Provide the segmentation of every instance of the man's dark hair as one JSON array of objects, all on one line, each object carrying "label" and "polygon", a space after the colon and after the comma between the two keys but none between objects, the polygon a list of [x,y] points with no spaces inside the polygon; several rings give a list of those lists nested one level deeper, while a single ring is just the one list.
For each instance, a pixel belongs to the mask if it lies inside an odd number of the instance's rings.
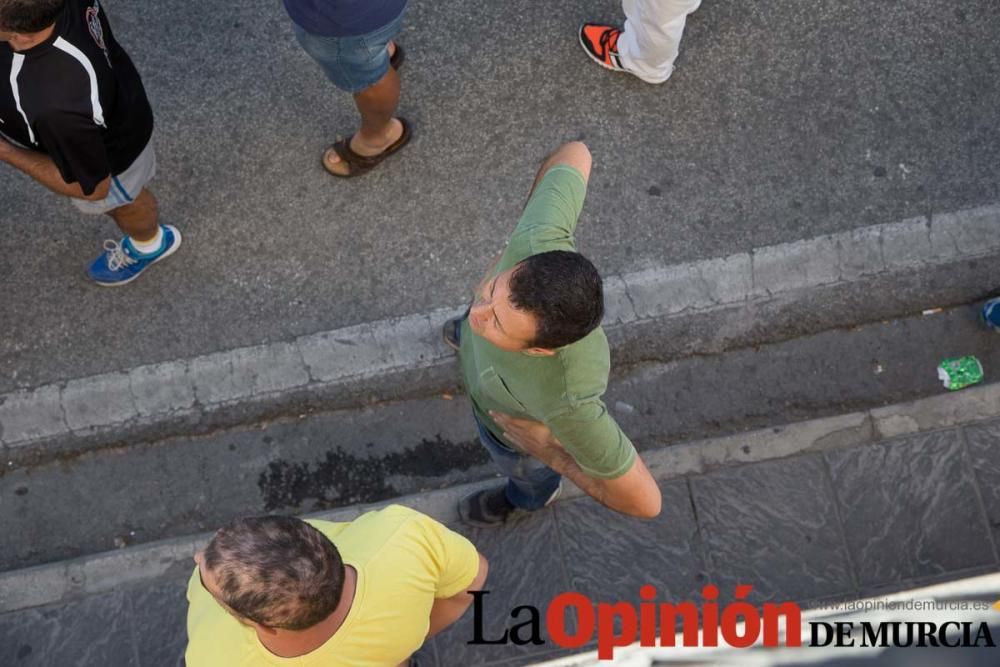
[{"label": "man's dark hair", "polygon": [[27,34],[40,32],[54,23],[61,13],[65,5],[65,0],[0,0],[0,29],[7,32]]},{"label": "man's dark hair", "polygon": [[222,601],[238,614],[267,627],[291,630],[304,630],[315,625],[330,615],[338,605],[344,584],[344,566],[340,555],[333,543],[315,528],[300,519],[280,516],[263,516],[237,519],[216,532],[204,552],[204,565],[212,574],[220,589]]},{"label": "man's dark hair", "polygon": [[553,349],[573,343],[583,338],[599,325],[604,315],[604,305],[602,280],[596,268],[590,261],[578,253],[566,251],[550,251],[529,257],[516,266],[509,281],[510,297],[513,306],[534,316],[537,322],[537,332],[530,346]]}]

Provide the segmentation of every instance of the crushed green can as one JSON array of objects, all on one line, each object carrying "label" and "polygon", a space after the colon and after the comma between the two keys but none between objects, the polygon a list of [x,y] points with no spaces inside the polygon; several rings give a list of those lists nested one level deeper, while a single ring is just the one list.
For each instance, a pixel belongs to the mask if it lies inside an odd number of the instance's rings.
[{"label": "crushed green can", "polygon": [[948,390],[958,390],[982,382],[984,378],[983,368],[980,362],[976,357],[970,355],[961,357],[942,360],[938,367],[938,376]]}]

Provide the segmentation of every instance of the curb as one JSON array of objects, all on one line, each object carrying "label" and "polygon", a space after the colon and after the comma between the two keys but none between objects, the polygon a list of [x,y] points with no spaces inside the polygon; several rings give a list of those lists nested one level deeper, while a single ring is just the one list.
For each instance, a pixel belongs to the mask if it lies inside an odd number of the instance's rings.
[{"label": "curb", "polygon": [[[683,476],[704,474],[717,469],[811,453],[875,444],[905,435],[936,430],[1000,417],[1000,382],[892,406],[807,421],[644,451],[643,458],[654,477],[661,481]],[[182,576],[190,571],[192,556],[210,539],[210,532],[171,539],[0,574],[0,614],[68,601],[167,576]],[[458,522],[456,503],[465,494],[496,482],[472,483],[376,503],[306,515],[310,518],[348,522],[362,513],[396,503],[405,504],[449,525]],[[584,495],[574,485],[568,484],[559,502]]]},{"label": "curb", "polygon": [[[911,219],[684,264],[651,267],[605,278],[606,325],[620,363],[651,349],[636,337],[669,338],[656,351],[661,355],[718,351],[726,345],[763,343],[762,338],[801,335],[844,324],[843,317],[881,318],[928,305],[915,300],[924,297],[959,303],[982,297],[983,283],[1000,284],[995,262],[975,262],[1000,253],[1000,204]],[[169,429],[215,429],[318,405],[326,409],[352,408],[369,398],[405,398],[406,392],[430,393],[455,385],[451,351],[440,341],[439,324],[464,310],[459,307],[360,324],[274,343],[234,349],[188,359],[140,366],[129,370],[76,379],[0,395],[0,439],[11,467],[43,450],[82,449],[141,438],[160,438]],[[898,299],[895,313],[873,313],[858,306],[871,291],[871,283],[895,277],[911,282],[928,281],[931,268],[947,276],[967,266],[977,266],[975,274],[909,299]],[[818,315],[809,300],[817,288],[830,289],[841,310]],[[811,316],[788,312],[789,304],[800,304]],[[700,332],[690,318],[705,317]],[[761,322],[769,317],[777,321],[772,327]],[[851,297],[839,296],[853,288]]]}]

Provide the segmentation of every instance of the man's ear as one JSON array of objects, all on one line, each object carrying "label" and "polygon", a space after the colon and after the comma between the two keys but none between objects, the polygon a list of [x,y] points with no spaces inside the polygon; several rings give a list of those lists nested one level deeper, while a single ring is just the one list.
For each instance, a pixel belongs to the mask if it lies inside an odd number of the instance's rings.
[{"label": "man's ear", "polygon": [[278,629],[273,628],[269,627],[248,619],[245,619],[245,622],[256,630],[260,634],[271,636],[276,636],[278,633]]},{"label": "man's ear", "polygon": [[536,347],[525,349],[524,353],[529,355],[536,356],[554,356],[556,353],[556,351],[551,349]]}]

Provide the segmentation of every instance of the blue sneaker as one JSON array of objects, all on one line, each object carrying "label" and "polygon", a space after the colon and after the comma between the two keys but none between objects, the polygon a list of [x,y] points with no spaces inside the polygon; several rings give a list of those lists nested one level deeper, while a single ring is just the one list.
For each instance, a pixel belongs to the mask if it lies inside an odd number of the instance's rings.
[{"label": "blue sneaker", "polygon": [[139,253],[127,236],[120,243],[110,239],[104,242],[104,253],[93,262],[88,271],[91,278],[101,286],[118,286],[126,284],[137,278],[145,269],[172,254],[180,247],[182,238],[178,230],[170,225],[162,225],[163,235],[163,244],[158,252],[146,255]]},{"label": "blue sneaker", "polygon": [[985,303],[981,311],[981,318],[984,324],[990,329],[996,332],[1000,332],[1000,298],[996,298],[990,300]]}]

